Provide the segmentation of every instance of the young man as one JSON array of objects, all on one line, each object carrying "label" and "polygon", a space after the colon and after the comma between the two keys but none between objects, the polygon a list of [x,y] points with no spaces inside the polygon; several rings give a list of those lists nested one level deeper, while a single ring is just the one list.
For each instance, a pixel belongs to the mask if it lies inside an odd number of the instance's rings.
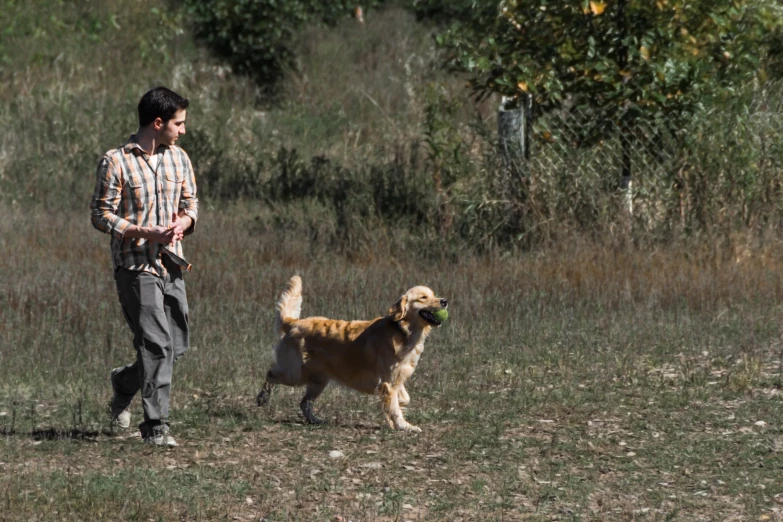
[{"label": "young man", "polygon": [[95,229],[111,235],[111,251],[116,286],[124,315],[133,333],[133,344],[137,354],[135,362],[111,371],[110,378],[113,391],[111,406],[112,422],[125,429],[130,425],[129,405],[140,389],[145,420],[139,426],[144,442],[165,446],[177,446],[167,425],[173,363],[188,350],[188,307],[182,269],[190,269],[183,256],[181,240],[194,231],[198,213],[195,178],[190,160],[184,151],[176,145],[178,137],[184,134],[188,100],[163,86],[145,93],[138,105],[139,129],[124,145],[105,154],[98,164],[96,185],[91,203],[91,220]]}]

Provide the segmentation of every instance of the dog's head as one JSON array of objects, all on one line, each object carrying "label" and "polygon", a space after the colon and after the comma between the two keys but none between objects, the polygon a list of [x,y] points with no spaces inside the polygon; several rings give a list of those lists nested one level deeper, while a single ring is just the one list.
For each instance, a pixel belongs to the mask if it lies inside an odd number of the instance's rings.
[{"label": "dog's head", "polygon": [[440,326],[441,323],[435,319],[432,313],[448,307],[448,301],[444,298],[435,296],[434,292],[429,288],[425,286],[415,286],[407,291],[389,310],[389,315],[396,321],[404,320],[412,324],[420,324],[430,326]]}]

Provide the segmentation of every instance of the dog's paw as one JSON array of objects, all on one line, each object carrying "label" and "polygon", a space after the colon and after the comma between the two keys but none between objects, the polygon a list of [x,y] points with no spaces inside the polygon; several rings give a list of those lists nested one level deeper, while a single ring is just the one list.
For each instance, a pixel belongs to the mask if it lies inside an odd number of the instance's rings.
[{"label": "dog's paw", "polygon": [[262,407],[268,403],[270,398],[270,394],[266,389],[262,389],[258,394],[256,398],[256,403],[258,407]]},{"label": "dog's paw", "polygon": [[398,427],[399,430],[403,431],[419,433],[422,432],[421,428],[419,428],[419,427],[406,422],[406,423]]},{"label": "dog's paw", "polygon": [[269,402],[271,395],[272,390],[272,386],[266,381],[257,395],[256,400],[257,407],[263,406]]},{"label": "dog's paw", "polygon": [[301,410],[306,423],[312,425],[321,425],[327,422],[314,415],[312,408],[312,401],[303,400],[300,404]]},{"label": "dog's paw", "polygon": [[305,421],[307,424],[316,426],[321,425],[325,425],[326,421],[312,414],[308,415],[310,416],[305,417]]}]

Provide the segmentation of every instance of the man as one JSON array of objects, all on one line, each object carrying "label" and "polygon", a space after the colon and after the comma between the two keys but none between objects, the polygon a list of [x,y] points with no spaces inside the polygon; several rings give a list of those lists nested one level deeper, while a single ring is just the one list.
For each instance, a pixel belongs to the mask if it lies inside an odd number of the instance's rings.
[{"label": "man", "polygon": [[138,354],[134,363],[111,370],[110,379],[113,390],[111,407],[112,422],[125,429],[130,425],[130,403],[140,389],[145,421],[139,425],[143,441],[162,446],[177,446],[169,432],[168,417],[173,363],[188,350],[188,307],[182,269],[191,267],[183,258],[181,240],[194,231],[198,213],[195,178],[190,160],[184,151],[175,144],[179,136],[184,134],[188,100],[162,86],[145,93],[138,105],[139,129],[124,145],[105,154],[98,165],[96,186],[91,203],[91,222],[97,230],[111,235],[111,251],[116,286],[124,315],[133,333],[133,344]]}]

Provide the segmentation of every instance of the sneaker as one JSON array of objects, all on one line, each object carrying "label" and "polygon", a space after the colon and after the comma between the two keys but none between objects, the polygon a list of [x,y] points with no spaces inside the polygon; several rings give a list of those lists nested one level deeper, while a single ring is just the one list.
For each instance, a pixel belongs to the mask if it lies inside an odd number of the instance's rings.
[{"label": "sneaker", "polygon": [[131,419],[131,415],[129,407],[116,407],[115,408],[116,404],[113,399],[111,407],[112,423],[117,426],[123,429],[129,428]]},{"label": "sneaker", "polygon": [[121,397],[114,386],[114,379],[115,375],[121,368],[116,368],[111,371],[110,377],[110,381],[112,385],[113,395],[110,405],[111,422],[115,425],[123,429],[127,429],[130,425],[131,418],[130,407],[130,402],[122,398]]},{"label": "sneaker", "polygon": [[147,427],[145,424],[140,425],[140,430],[142,434],[143,442],[146,444],[151,444],[156,446],[177,447],[178,445],[174,438],[169,433],[169,427],[164,424],[158,425],[151,428]]}]

